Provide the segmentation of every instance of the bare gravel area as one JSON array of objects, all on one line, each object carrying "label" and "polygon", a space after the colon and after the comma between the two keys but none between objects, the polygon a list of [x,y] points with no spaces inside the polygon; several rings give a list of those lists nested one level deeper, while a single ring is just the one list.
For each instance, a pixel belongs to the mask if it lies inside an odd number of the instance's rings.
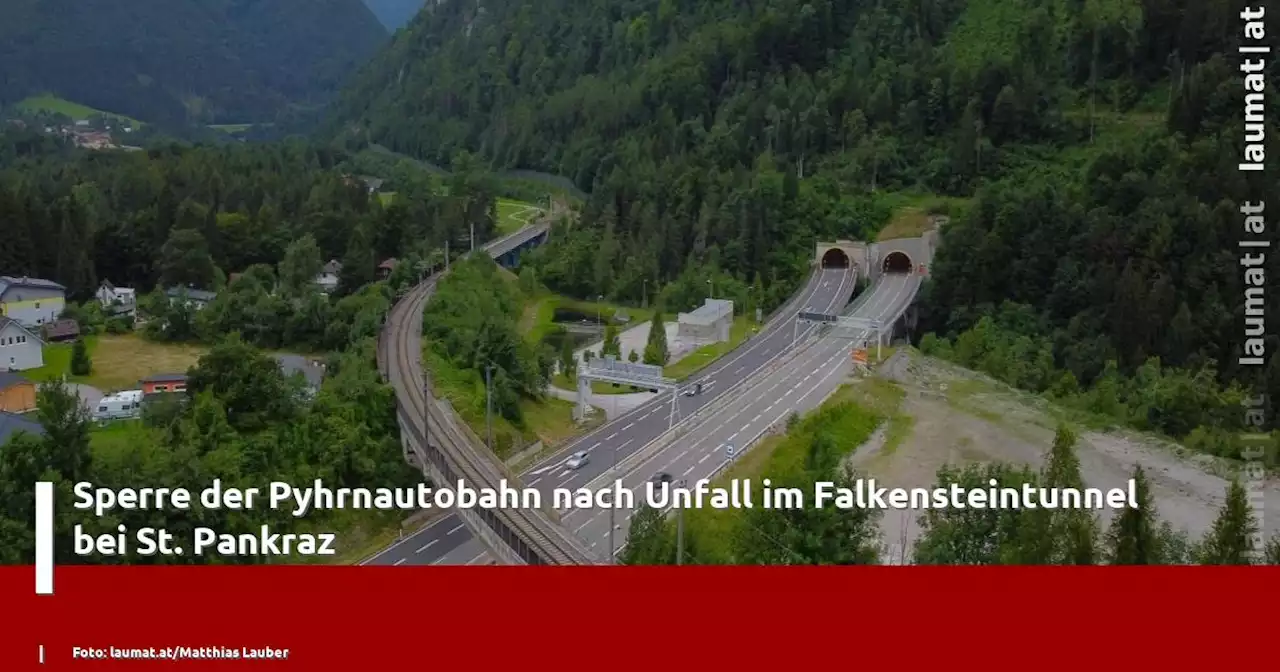
[{"label": "bare gravel area", "polygon": [[[1048,401],[1011,389],[987,377],[904,349],[898,352],[877,373],[896,381],[907,393],[899,410],[915,420],[910,434],[892,446],[887,446],[883,432],[877,432],[851,456],[850,463],[886,487],[930,487],[942,465],[994,461],[1029,464],[1040,468],[1051,445],[1057,422]],[[1166,440],[1133,432],[1079,430],[1080,438],[1076,448],[1086,485],[1102,488],[1124,487],[1136,464],[1141,466],[1151,481],[1160,518],[1198,538],[1213,524],[1235,465],[1192,453]],[[910,545],[919,534],[915,512],[888,512],[882,522],[887,561],[898,563],[908,558]],[[1280,531],[1280,480],[1272,473],[1254,496],[1254,506],[1269,537]],[[1105,510],[1099,513],[1104,526],[1112,512]]]}]

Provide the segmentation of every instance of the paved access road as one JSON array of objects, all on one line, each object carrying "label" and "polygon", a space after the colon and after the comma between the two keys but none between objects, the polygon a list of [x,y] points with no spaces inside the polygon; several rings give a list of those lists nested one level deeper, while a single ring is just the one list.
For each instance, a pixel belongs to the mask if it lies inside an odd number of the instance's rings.
[{"label": "paved access road", "polygon": [[[713,413],[682,439],[618,476],[634,494],[637,506],[644,501],[646,481],[664,471],[676,480],[685,479],[691,484],[702,478],[709,478],[727,465],[728,459],[724,446],[730,442],[740,452],[770,426],[784,424],[792,411],[801,414],[816,407],[844,381],[851,367],[852,334],[831,333],[820,340],[783,359],[774,374],[758,376],[737,392],[727,406]],[[919,275],[884,276],[851,314],[857,317],[887,320],[900,314],[913,300],[921,281]],[[561,513],[564,524],[587,543],[593,551],[607,554],[610,516],[608,510],[573,510]],[[484,564],[486,552],[480,543],[473,541],[452,548],[436,564]],[[615,551],[620,549],[626,538],[632,513],[628,511],[613,511]],[[555,487],[577,487],[578,483],[567,480]]]},{"label": "paved access road", "polygon": [[[670,396],[665,395],[581,437],[552,457],[533,467],[522,475],[523,482],[542,491],[549,504],[551,490],[558,487],[581,487],[610,469],[612,459],[622,460],[668,430],[671,405]],[[825,269],[816,273],[799,298],[747,342],[700,373],[696,380],[703,382],[703,394],[692,397],[679,396],[677,408],[681,416],[692,414],[734,384],[758,370],[788,349],[796,335],[792,327],[795,313],[802,310],[836,312],[846,304],[853,288],[854,269]],[[443,559],[468,541],[472,536],[456,516],[450,515],[400,541],[364,563],[376,565],[432,564]],[[575,472],[563,467],[569,455],[582,449],[590,454],[590,462]],[[802,339],[813,327],[805,327],[798,333]]]}]

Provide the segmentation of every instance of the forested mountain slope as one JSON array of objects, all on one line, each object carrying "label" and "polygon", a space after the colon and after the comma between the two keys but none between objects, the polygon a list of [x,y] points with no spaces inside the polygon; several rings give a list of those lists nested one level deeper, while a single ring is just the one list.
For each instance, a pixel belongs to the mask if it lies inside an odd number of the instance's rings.
[{"label": "forested mountain slope", "polygon": [[395,31],[407,23],[424,5],[424,0],[365,0],[365,3],[383,25],[390,31]]},{"label": "forested mountain slope", "polygon": [[290,103],[314,103],[327,99],[354,68],[370,56],[386,38],[386,31],[360,0],[78,0],[6,0],[0,22],[0,106],[47,90],[82,104],[147,121],[164,122],[233,123],[268,120]]},{"label": "forested mountain slope", "polygon": [[[1182,0],[882,0],[609,0],[541,2],[445,0],[431,7],[364,70],[344,96],[332,129],[350,142],[371,141],[444,164],[461,148],[479,151],[499,166],[537,169],[569,176],[594,194],[575,230],[542,250],[534,261],[544,282],[564,292],[639,300],[644,289],[668,284],[665,297],[682,308],[704,291],[707,276],[733,298],[757,281],[771,303],[789,294],[819,236],[873,236],[889,215],[883,193],[906,190],[973,199],[947,230],[928,298],[926,327],[943,333],[967,330],[1006,298],[1027,304],[1031,318],[1015,327],[1049,338],[1054,361],[1088,385],[1112,359],[1126,372],[1157,354],[1167,366],[1212,367],[1225,380],[1260,377],[1233,364],[1243,340],[1243,288],[1236,245],[1241,229],[1240,202],[1261,196],[1263,184],[1236,170],[1243,146],[1243,87],[1236,48],[1242,36],[1241,3]],[[1269,94],[1267,145],[1277,157],[1276,95]],[[1275,365],[1269,386],[1280,394]],[[1280,89],[1270,68],[1270,92]],[[1273,292],[1266,308],[1280,310]]]}]

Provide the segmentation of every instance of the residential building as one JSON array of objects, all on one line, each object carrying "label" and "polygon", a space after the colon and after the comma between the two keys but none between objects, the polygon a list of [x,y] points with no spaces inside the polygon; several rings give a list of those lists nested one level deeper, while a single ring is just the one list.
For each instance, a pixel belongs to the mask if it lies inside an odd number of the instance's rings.
[{"label": "residential building", "polygon": [[315,277],[314,282],[323,292],[328,293],[333,291],[337,288],[342,268],[342,264],[336,260],[331,260],[323,266],[320,273]]},{"label": "residential building", "polygon": [[19,371],[43,367],[43,340],[31,329],[14,319],[0,315],[0,371]]},{"label": "residential building", "polygon": [[95,295],[105,311],[110,317],[132,317],[136,315],[137,301],[136,291],[132,288],[116,287],[104,279]]},{"label": "residential building", "polygon": [[395,269],[398,262],[396,258],[390,258],[378,265],[376,272],[377,278],[380,280],[386,280]]},{"label": "residential building", "polygon": [[0,411],[0,447],[5,444],[18,433],[26,433],[38,436],[44,436],[45,432],[41,424],[35,420],[12,413]]},{"label": "residential building", "polygon": [[42,325],[42,338],[47,342],[56,342],[74,340],[80,336],[80,329],[77,321],[73,319],[60,319],[56,321]]},{"label": "residential building", "polygon": [[325,365],[315,360],[310,360],[300,355],[286,354],[276,354],[275,357],[285,377],[296,376],[301,376],[305,382],[305,391],[308,396],[314,396],[319,390],[323,382],[325,370]]},{"label": "residential building", "polygon": [[36,383],[16,373],[8,372],[0,372],[0,411],[12,413],[24,413],[36,409]]},{"label": "residential building", "polygon": [[65,287],[55,282],[39,278],[0,276],[0,314],[16,320],[30,329],[37,329],[44,323],[56,321],[65,308]]},{"label": "residential building", "polygon": [[187,378],[185,374],[177,373],[155,374],[139,381],[141,389],[144,395],[150,395],[158,393],[175,392],[185,392],[187,383]]},{"label": "residential building", "polygon": [[185,293],[187,305],[192,307],[196,310],[201,310],[216,298],[217,293],[209,291],[191,288],[171,287],[165,293],[172,305]]}]

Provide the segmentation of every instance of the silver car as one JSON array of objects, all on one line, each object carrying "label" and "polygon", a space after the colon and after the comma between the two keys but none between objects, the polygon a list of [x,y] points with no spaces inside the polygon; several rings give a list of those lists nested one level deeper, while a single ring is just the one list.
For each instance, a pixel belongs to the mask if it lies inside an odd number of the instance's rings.
[{"label": "silver car", "polygon": [[579,469],[588,463],[589,459],[588,455],[586,451],[580,451],[575,453],[567,460],[566,465],[567,469],[575,470]]}]

